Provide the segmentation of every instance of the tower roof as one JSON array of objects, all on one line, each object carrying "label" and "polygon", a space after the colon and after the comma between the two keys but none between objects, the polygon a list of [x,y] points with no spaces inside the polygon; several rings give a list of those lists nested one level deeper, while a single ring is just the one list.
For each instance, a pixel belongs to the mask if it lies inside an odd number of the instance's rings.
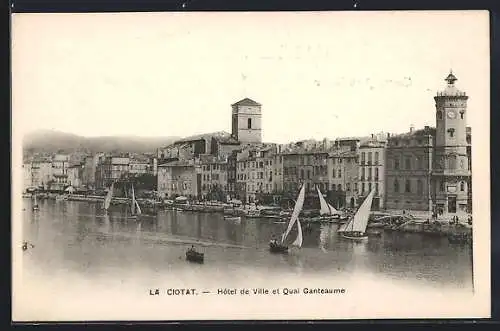
[{"label": "tower roof", "polygon": [[455,81],[457,81],[458,80],[451,70],[450,71],[450,72],[446,78],[444,79],[447,83],[447,85],[443,92],[439,92],[437,93],[437,97],[446,97],[450,96],[457,97],[466,97],[466,93],[459,90],[457,88],[455,85]]},{"label": "tower roof", "polygon": [[445,79],[445,81],[449,82],[448,83],[448,84],[453,85],[457,79],[455,75],[453,73],[451,69],[449,74]]},{"label": "tower roof", "polygon": [[253,100],[248,98],[245,98],[231,105],[234,106],[260,106],[262,105]]}]

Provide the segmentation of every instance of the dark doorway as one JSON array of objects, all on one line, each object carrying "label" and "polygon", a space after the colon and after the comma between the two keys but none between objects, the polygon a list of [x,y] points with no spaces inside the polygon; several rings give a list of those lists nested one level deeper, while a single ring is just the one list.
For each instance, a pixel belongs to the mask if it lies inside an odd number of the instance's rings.
[{"label": "dark doorway", "polygon": [[457,204],[456,197],[448,197],[448,212],[451,213],[456,213],[457,209]]},{"label": "dark doorway", "polygon": [[377,198],[373,198],[372,203],[371,210],[375,211],[379,211],[380,207],[380,199],[378,196]]},{"label": "dark doorway", "polygon": [[355,201],[354,197],[351,197],[350,202],[350,208],[355,208]]}]

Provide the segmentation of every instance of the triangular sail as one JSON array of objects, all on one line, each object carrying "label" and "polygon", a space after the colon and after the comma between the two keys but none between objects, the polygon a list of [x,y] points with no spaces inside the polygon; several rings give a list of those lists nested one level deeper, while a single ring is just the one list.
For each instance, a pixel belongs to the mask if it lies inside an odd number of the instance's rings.
[{"label": "triangular sail", "polygon": [[320,215],[331,215],[337,212],[337,210],[329,204],[327,203],[322,194],[319,188],[317,186],[317,190],[320,202]]},{"label": "triangular sail", "polygon": [[131,211],[132,215],[136,214],[135,213],[136,204],[134,203],[136,202],[135,199],[135,194],[133,184],[132,186],[132,194]]},{"label": "triangular sail", "polygon": [[114,183],[112,183],[110,189],[109,189],[106,197],[104,201],[103,207],[106,211],[107,210],[109,209],[113,194],[114,187]]},{"label": "triangular sail", "polygon": [[297,224],[298,232],[297,237],[295,240],[291,245],[296,247],[301,248],[303,240],[303,238],[301,226],[299,219],[298,218],[296,222]]},{"label": "triangular sail", "polygon": [[295,204],[295,206],[287,229],[283,235],[281,241],[283,245],[283,243],[290,232],[300,213],[302,209],[305,197],[305,185],[302,185],[299,195]]},{"label": "triangular sail", "polygon": [[138,215],[142,214],[142,212],[138,203],[136,199],[135,201],[136,209],[136,214]]},{"label": "triangular sail", "polygon": [[372,190],[365,199],[350,222],[347,225],[345,231],[365,232],[368,222],[370,212],[375,190]]}]

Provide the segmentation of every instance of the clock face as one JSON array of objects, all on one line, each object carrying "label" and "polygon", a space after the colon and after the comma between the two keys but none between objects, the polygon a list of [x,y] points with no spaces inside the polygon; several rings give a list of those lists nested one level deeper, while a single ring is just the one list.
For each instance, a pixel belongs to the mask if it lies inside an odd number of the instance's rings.
[{"label": "clock face", "polygon": [[447,114],[448,118],[453,119],[456,117],[456,113],[455,112],[450,110],[450,111],[447,112]]}]

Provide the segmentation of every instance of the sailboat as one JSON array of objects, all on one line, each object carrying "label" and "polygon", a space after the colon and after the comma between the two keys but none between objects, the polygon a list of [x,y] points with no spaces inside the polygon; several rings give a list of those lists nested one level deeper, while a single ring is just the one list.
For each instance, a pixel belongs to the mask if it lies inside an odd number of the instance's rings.
[{"label": "sailboat", "polygon": [[271,253],[284,253],[288,252],[288,247],[285,243],[285,241],[296,222],[297,225],[297,237],[291,245],[300,248],[302,245],[303,238],[301,225],[298,217],[302,209],[305,197],[305,185],[303,184],[300,190],[299,195],[295,204],[293,212],[286,230],[282,235],[280,241],[275,240],[271,240],[269,245]]},{"label": "sailboat", "polygon": [[103,209],[107,212],[110,206],[113,195],[114,185],[114,183],[112,183],[103,203]]},{"label": "sailboat", "polygon": [[34,201],[33,208],[32,206],[33,211],[37,211],[39,208],[37,201],[37,195],[35,192],[34,197]]},{"label": "sailboat", "polygon": [[372,190],[365,199],[351,220],[341,226],[338,231],[344,238],[356,240],[364,240],[368,238],[366,231],[367,226],[370,212],[375,190]]},{"label": "sailboat", "polygon": [[134,187],[132,184],[132,192],[131,211],[131,216],[128,217],[131,218],[135,218],[139,217],[142,213],[142,212],[138,203],[135,197],[135,194]]},{"label": "sailboat", "polygon": [[327,220],[333,218],[339,218],[339,212],[332,206],[328,203],[326,201],[323,195],[318,187],[316,187],[317,189],[318,194],[320,202],[320,220]]}]

